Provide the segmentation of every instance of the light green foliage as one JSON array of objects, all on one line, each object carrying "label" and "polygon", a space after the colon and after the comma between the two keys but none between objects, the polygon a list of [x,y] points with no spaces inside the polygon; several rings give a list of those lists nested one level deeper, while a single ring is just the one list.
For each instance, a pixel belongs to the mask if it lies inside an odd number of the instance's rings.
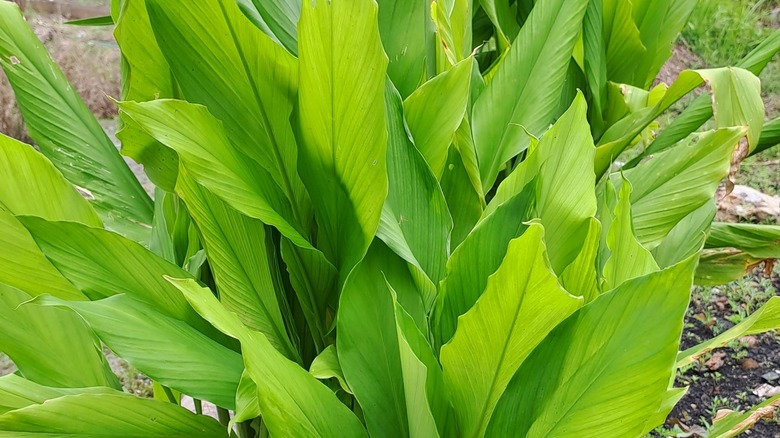
[{"label": "light green foliage", "polygon": [[[673,84],[650,87],[697,2],[693,0],[437,0],[432,2],[397,0],[116,0],[110,17],[78,23],[112,25],[122,55],[121,152],[141,163],[156,188],[153,204],[28,27],[14,4],[0,2],[0,65],[10,79],[37,150],[0,136],[0,350],[16,363],[18,374],[0,378],[0,437],[34,436],[309,437],[639,437],[658,427],[686,391],[671,384],[677,368],[740,336],[780,328],[779,305],[774,297],[758,310],[748,305],[738,324],[706,343],[678,351],[692,281],[711,284],[739,278],[759,262],[780,257],[778,226],[713,223],[715,190],[749,154],[768,150],[780,141],[777,121],[765,124],[758,75],[780,48],[780,33],[772,34],[733,67],[683,71]],[[155,400],[122,394],[101,350],[104,345],[154,382]],[[727,416],[716,430],[725,437],[748,426],[751,412]],[[655,138],[658,118],[679,101],[692,103]],[[217,405],[219,422],[200,413],[201,400]],[[195,398],[196,414],[179,406],[184,395]],[[707,95],[688,101],[684,97],[704,84]],[[697,132],[713,116],[715,129]],[[635,158],[627,163],[615,160],[625,153]]]}]

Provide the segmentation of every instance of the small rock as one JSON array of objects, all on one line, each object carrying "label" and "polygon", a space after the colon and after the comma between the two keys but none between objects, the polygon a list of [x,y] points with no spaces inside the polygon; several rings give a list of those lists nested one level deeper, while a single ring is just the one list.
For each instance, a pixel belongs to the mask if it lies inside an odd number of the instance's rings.
[{"label": "small rock", "polygon": [[714,371],[720,368],[723,364],[723,359],[728,355],[723,352],[715,352],[704,364],[709,370]]},{"label": "small rock", "polygon": [[754,336],[745,336],[738,339],[739,342],[745,345],[749,348],[751,348],[755,347],[758,343],[758,339]]},{"label": "small rock", "polygon": [[752,391],[757,397],[763,398],[772,397],[780,393],[780,387],[774,386],[767,384],[762,384],[757,388]]},{"label": "small rock", "polygon": [[777,380],[780,379],[780,374],[774,371],[770,371],[770,372],[763,374],[762,377],[765,381],[772,382]]},{"label": "small rock", "polygon": [[755,360],[750,358],[746,358],[741,361],[741,367],[746,370],[750,370],[759,368],[759,363]]}]

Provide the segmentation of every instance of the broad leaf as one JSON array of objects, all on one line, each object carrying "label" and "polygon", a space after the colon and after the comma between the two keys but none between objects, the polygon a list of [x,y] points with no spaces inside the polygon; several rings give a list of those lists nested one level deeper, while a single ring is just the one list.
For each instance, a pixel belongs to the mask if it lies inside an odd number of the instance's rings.
[{"label": "broad leaf", "polygon": [[[659,152],[664,149],[683,139],[703,125],[713,114],[713,103],[711,97],[702,95],[692,101],[681,114],[671,120],[664,130],[660,132],[653,142],[641,155],[634,159],[632,163],[637,162],[646,155]],[[735,66],[748,70],[756,75],[760,74],[769,62],[780,49],[780,30],[777,30],[764,40],[739,62]],[[765,147],[764,138],[764,132],[768,126],[765,124],[759,143],[753,151],[755,153]]]},{"label": "broad leaf", "polygon": [[433,23],[430,16],[430,6],[425,2],[421,2],[402,0],[378,0],[378,24],[383,47],[389,59],[387,73],[403,98],[407,97],[422,83],[434,74],[435,68]]},{"label": "broad leaf", "polygon": [[443,277],[445,264],[448,256],[448,240],[452,225],[446,201],[436,178],[407,134],[400,98],[392,85],[388,82],[385,96],[388,120],[388,157],[387,161],[388,181],[388,196],[383,208],[377,236],[408,262],[421,269],[435,285]]},{"label": "broad leaf", "polygon": [[[66,310],[46,308],[22,304],[33,298],[30,294],[0,283],[0,349],[13,360],[21,375],[30,380],[43,385],[58,387],[76,387],[107,386],[119,388],[119,383],[111,371],[102,353],[99,342],[84,323],[77,316]],[[45,292],[45,287],[38,287],[41,293]]]},{"label": "broad leaf", "polygon": [[760,95],[760,82],[756,76],[744,69],[729,67],[705,70],[684,70],[677,79],[656,104],[632,113],[609,128],[600,139],[596,151],[595,169],[598,178],[609,169],[611,164],[632,142],[645,128],[673,104],[693,90],[706,82],[712,92],[714,109],[721,108],[717,113],[716,124],[717,128],[744,127],[747,131],[748,146],[735,157],[743,157],[757,146],[764,116],[764,110]]},{"label": "broad leaf", "polygon": [[91,299],[100,299],[118,294],[125,293],[153,307],[165,315],[185,322],[202,332],[216,339],[223,339],[221,335],[194,311],[179,291],[164,279],[162,275],[173,275],[184,278],[190,278],[186,271],[158,257],[139,245],[114,233],[99,229],[89,228],[79,224],[66,222],[50,222],[34,217],[21,217],[21,221],[33,237],[44,254],[64,277]]},{"label": "broad leaf", "polygon": [[[374,241],[366,256],[350,275],[341,294],[337,322],[338,336],[336,340],[340,363],[347,383],[363,409],[367,427],[372,436],[408,436],[410,432],[407,416],[411,412],[405,401],[405,388],[396,329],[393,300],[388,287],[389,283],[400,295],[399,300],[409,308],[418,310],[417,314],[423,317],[422,303],[404,262],[399,258],[394,259],[392,254],[381,241]],[[417,306],[410,305],[408,301],[418,301]]]},{"label": "broad leaf", "polygon": [[335,378],[338,382],[341,388],[352,395],[352,391],[347,384],[340,363],[335,345],[329,345],[315,358],[310,367],[309,372],[315,377],[320,380],[325,380]]},{"label": "broad leaf", "polygon": [[[120,48],[122,57],[122,100],[141,102],[162,98],[171,98],[175,96],[175,82],[169,66],[158,46],[151,25],[144,0],[127,0],[120,2],[122,6],[114,32],[114,36]],[[178,157],[173,151],[158,142],[130,119],[120,115],[121,126],[117,136],[122,144],[122,154],[143,165],[145,173],[155,185],[169,191],[173,191],[178,170]]]},{"label": "broad leaf", "polygon": [[438,75],[418,88],[403,103],[404,115],[415,144],[437,178],[440,179],[446,163],[448,151],[454,136],[463,119],[468,101],[472,66],[472,58],[467,58],[445,72]]},{"label": "broad leaf", "polygon": [[780,226],[734,223],[715,222],[712,225],[711,231],[705,243],[705,248],[733,248],[738,249],[758,258],[780,258]]},{"label": "broad leaf", "polygon": [[715,217],[717,211],[714,201],[709,201],[691,213],[679,222],[675,226],[664,239],[652,252],[654,258],[660,267],[664,268],[680,262],[698,252],[702,249],[708,231]]},{"label": "broad leaf", "polygon": [[299,49],[300,69],[297,121],[299,132],[299,166],[301,175],[311,195],[318,226],[318,247],[339,270],[339,284],[343,284],[348,273],[365,253],[376,231],[387,192],[386,167],[386,146],[387,138],[384,97],[385,73],[388,61],[383,51],[377,26],[377,5],[371,0],[358,0],[350,2],[342,1],[308,3],[304,5],[299,26]]},{"label": "broad leaf", "polygon": [[658,411],[673,373],[673,367],[690,293],[690,285],[697,258],[693,257],[670,268],[628,281],[582,308],[553,330],[523,363],[512,379],[497,406],[488,428],[488,435],[540,437],[611,436],[636,436],[644,429],[645,421]]},{"label": "broad leaf", "polygon": [[180,173],[176,191],[187,204],[189,212],[198,226],[221,301],[227,309],[237,314],[248,327],[264,334],[275,347],[291,360],[298,360],[298,354],[287,334],[280,310],[280,305],[273,279],[275,273],[270,265],[268,251],[272,251],[272,243],[266,233],[264,224],[258,220],[242,215],[192,179],[184,167]]},{"label": "broad leaf", "polygon": [[44,404],[34,405],[0,415],[0,437],[44,437],[97,436],[158,437],[227,438],[226,429],[212,418],[194,414],[183,408],[170,403],[149,399],[145,399],[118,392],[114,394],[91,394],[69,395],[50,400]]},{"label": "broad leaf", "polygon": [[586,118],[587,109],[584,97],[579,92],[571,106],[541,139],[537,148],[539,164],[536,186],[536,211],[545,229],[545,241],[551,264],[555,272],[559,273],[575,259],[585,239],[590,220],[596,213],[595,176],[589,165],[595,151]]},{"label": "broad leaf", "polygon": [[504,60],[474,106],[473,128],[483,187],[491,187],[504,163],[528,147],[528,139],[524,132],[523,127],[535,135],[541,134],[556,117],[563,83],[577,36],[580,31],[587,0],[554,0],[537,3]]},{"label": "broad leaf", "polygon": [[64,220],[80,222],[88,226],[103,227],[101,222],[91,205],[73,187],[52,164],[49,160],[29,146],[4,135],[0,135],[0,172],[5,178],[0,190],[0,208],[16,215],[36,215],[48,220]]},{"label": "broad leaf", "polygon": [[[635,235],[632,217],[632,206],[629,200],[633,192],[631,185],[625,178],[621,185],[617,205],[609,228],[606,242],[610,254],[604,266],[604,272],[605,290],[611,289],[633,278],[640,277],[658,270],[659,268],[652,255],[637,239]],[[610,186],[605,190],[613,190]]]},{"label": "broad leaf", "polygon": [[44,292],[64,299],[75,300],[87,300],[86,296],[60,272],[41,251],[36,242],[29,232],[17,218],[4,210],[0,209],[0,245],[3,249],[0,253],[0,282],[19,289],[34,296]]},{"label": "broad leaf", "polygon": [[163,99],[144,103],[125,102],[120,104],[121,110],[154,138],[177,152],[183,164],[195,179],[238,211],[277,227],[279,231],[299,245],[309,246],[305,232],[297,221],[293,206],[286,197],[278,192],[279,188],[270,175],[258,162],[248,157],[229,141],[227,131],[220,122],[204,107],[181,101]]},{"label": "broad leaf", "polygon": [[326,323],[328,306],[336,303],[337,297],[338,270],[329,262],[321,251],[314,249],[308,249],[297,247],[288,240],[282,238],[281,245],[281,256],[286,266],[290,282],[301,306],[306,321],[314,339],[315,345],[319,351],[324,348],[326,344],[325,340],[329,328]]},{"label": "broad leaf", "polygon": [[11,374],[0,377],[0,414],[29,406],[43,403],[48,400],[68,395],[74,395],[83,393],[98,394],[116,394],[115,390],[107,387],[95,387],[61,388],[44,386],[14,374]]},{"label": "broad leaf", "polygon": [[712,199],[721,180],[728,175],[733,150],[745,132],[743,128],[726,128],[695,135],[684,143],[656,155],[634,168],[622,173],[623,177],[629,181],[633,188],[631,195],[632,215],[637,239],[649,249],[656,247],[683,218]]},{"label": "broad leaf", "polygon": [[0,64],[14,89],[29,133],[41,150],[72,184],[82,187],[106,226],[140,242],[148,241],[152,214],[152,202],[119,154],[116,148],[87,107],[68,83],[65,77],[53,62],[40,42],[21,14],[17,6],[9,2],[0,3]]},{"label": "broad leaf", "polygon": [[570,295],[559,286],[555,275],[548,266],[543,240],[544,230],[540,224],[532,224],[520,237],[510,242],[505,258],[497,270],[488,280],[485,290],[472,309],[458,319],[458,327],[452,340],[441,348],[441,360],[446,386],[451,393],[460,431],[465,436],[483,436],[495,406],[518,367],[551,330],[579,307],[583,301]]},{"label": "broad leaf", "polygon": [[294,54],[297,52],[297,32],[296,28],[300,16],[301,6],[301,2],[294,0],[285,0],[269,2],[260,0],[241,0],[244,1],[250,1],[257,10],[263,21],[273,36],[289,51]]},{"label": "broad leaf", "polygon": [[500,206],[480,223],[454,252],[448,261],[446,275],[441,284],[434,314],[435,337],[438,347],[449,341],[455,332],[458,318],[472,307],[484,290],[489,276],[495,272],[504,258],[509,242],[523,233],[527,227],[526,221],[531,219],[534,206],[534,181],[514,197]]},{"label": "broad leaf", "polygon": [[103,342],[114,352],[142,372],[161,384],[199,399],[206,400],[229,409],[235,409],[235,395],[243,367],[240,354],[221,345],[181,321],[163,315],[150,306],[124,294],[120,294],[97,301],[68,302],[41,295],[32,305],[54,306],[73,310],[85,320]]},{"label": "broad leaf", "polygon": [[[297,151],[289,120],[294,103],[298,77],[296,59],[255,26],[242,14],[234,0],[206,0],[193,4],[160,0],[147,0],[147,7],[155,36],[184,97],[190,102],[206,106],[211,114],[224,125],[226,138],[254,167],[254,176],[262,185],[263,198],[290,223],[307,226],[310,214],[309,201],[296,170]],[[263,9],[278,9],[280,13],[288,6],[293,6],[295,2],[277,1],[271,6],[262,1]],[[279,210],[277,206],[289,204],[289,211]],[[211,146],[207,143],[201,146],[207,150]],[[293,18],[276,16],[285,20]],[[219,158],[223,155],[215,151]]]},{"label": "broad leaf", "polygon": [[453,436],[455,428],[449,394],[445,385],[441,368],[428,340],[419,329],[415,321],[397,300],[395,290],[389,286],[392,293],[404,386],[404,392],[408,415],[410,437]]},{"label": "broad leaf", "polygon": [[565,290],[575,296],[582,296],[587,304],[598,296],[600,292],[599,279],[599,273],[597,269],[597,262],[601,231],[601,223],[595,218],[591,218],[589,222],[588,229],[583,245],[579,253],[572,263],[565,268],[559,278],[561,283]]},{"label": "broad leaf", "polygon": [[197,311],[224,333],[241,340],[244,365],[258,388],[258,402],[263,419],[271,434],[283,436],[337,437],[348,436],[362,437],[367,435],[358,419],[330,390],[297,364],[287,359],[273,347],[264,335],[246,328],[235,315],[222,306],[208,289],[200,287],[192,280],[171,280],[185,295]]}]

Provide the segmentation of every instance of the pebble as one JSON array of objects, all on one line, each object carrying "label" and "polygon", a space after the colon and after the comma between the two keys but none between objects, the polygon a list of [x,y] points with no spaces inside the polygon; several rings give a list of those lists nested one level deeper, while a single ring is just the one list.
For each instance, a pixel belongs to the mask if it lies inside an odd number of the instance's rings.
[{"label": "pebble", "polygon": [[759,363],[755,360],[750,358],[746,358],[741,361],[741,367],[746,370],[750,370],[759,368]]},{"label": "pebble", "polygon": [[780,379],[780,374],[774,371],[770,371],[770,372],[763,374],[762,377],[765,381],[772,382],[777,380]]}]

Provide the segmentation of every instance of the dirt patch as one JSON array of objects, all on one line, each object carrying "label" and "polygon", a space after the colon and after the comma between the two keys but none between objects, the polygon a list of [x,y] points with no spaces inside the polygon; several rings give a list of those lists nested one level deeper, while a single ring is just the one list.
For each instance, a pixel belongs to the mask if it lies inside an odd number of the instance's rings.
[{"label": "dirt patch", "polygon": [[[663,431],[655,436],[703,436],[719,410],[746,411],[780,391],[780,333],[775,332],[741,338],[728,346],[705,355],[693,364],[679,371],[675,383],[676,387],[689,387],[688,392],[669,415]],[[770,277],[758,271],[752,276],[722,287],[710,288],[696,288],[685,319],[685,328],[679,349],[684,350],[707,340],[727,330],[750,314],[780,290],[780,272],[776,269]],[[764,419],[758,422],[746,436],[780,438],[780,412],[775,412],[774,419]]]}]

